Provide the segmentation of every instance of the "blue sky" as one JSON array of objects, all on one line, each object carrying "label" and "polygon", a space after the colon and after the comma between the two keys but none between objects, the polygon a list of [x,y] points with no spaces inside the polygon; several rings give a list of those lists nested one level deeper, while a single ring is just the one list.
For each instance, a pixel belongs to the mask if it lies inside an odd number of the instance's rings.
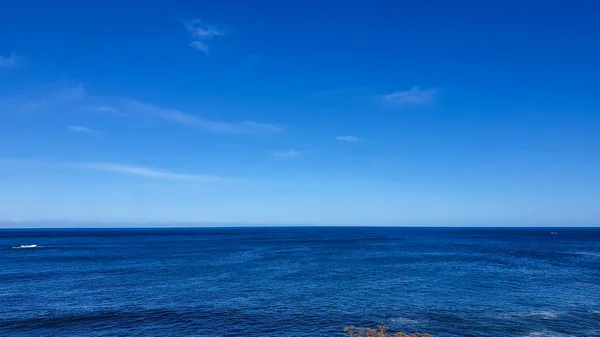
[{"label": "blue sky", "polygon": [[537,1],[350,1],[171,1],[20,1],[0,4],[0,218],[6,226],[21,221],[125,222],[153,221],[161,223],[391,225],[600,225],[600,65],[600,26],[598,1],[557,1],[541,4]]}]

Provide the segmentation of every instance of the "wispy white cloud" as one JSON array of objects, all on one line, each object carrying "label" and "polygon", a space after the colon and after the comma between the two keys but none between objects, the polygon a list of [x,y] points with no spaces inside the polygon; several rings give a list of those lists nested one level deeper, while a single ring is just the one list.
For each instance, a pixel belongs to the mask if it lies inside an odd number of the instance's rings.
[{"label": "wispy white cloud", "polygon": [[100,134],[100,132],[96,131],[84,126],[79,126],[73,125],[71,126],[67,126],[67,129],[74,132],[84,133],[93,134]]},{"label": "wispy white cloud", "polygon": [[97,103],[93,102],[86,106],[82,105],[82,110],[85,110],[91,112],[103,114],[107,114],[117,116],[126,116],[129,115],[119,110],[119,108],[115,105],[116,106],[109,105],[102,103]]},{"label": "wispy white cloud", "polygon": [[193,41],[190,44],[190,46],[203,52],[208,55],[210,49],[207,42],[215,38],[226,35],[226,31],[225,29],[208,23],[202,20],[196,19],[190,21],[184,22],[184,26],[192,36]]},{"label": "wispy white cloud", "polygon": [[8,110],[33,111],[43,111],[53,109],[63,111],[75,107],[89,97],[86,92],[82,84],[74,86],[62,86],[58,88],[45,89],[41,90],[35,90],[19,95],[0,98],[0,105],[4,105],[4,108]]},{"label": "wispy white cloud", "polygon": [[16,66],[22,62],[23,58],[15,53],[11,53],[7,56],[0,55],[0,68],[12,68]]},{"label": "wispy white cloud", "polygon": [[276,157],[283,158],[291,158],[299,156],[300,152],[294,149],[288,149],[290,150],[280,151],[274,151],[273,153]]},{"label": "wispy white cloud", "polygon": [[74,101],[82,99],[87,96],[87,92],[82,84],[78,84],[78,85],[70,87],[61,88],[55,91],[53,95],[53,98],[58,101]]},{"label": "wispy white cloud", "polygon": [[237,123],[237,127],[241,127],[242,130],[247,130],[242,133],[279,133],[283,131],[282,127],[270,124],[251,121],[244,121]]},{"label": "wispy white cloud", "polygon": [[208,175],[184,174],[161,171],[155,170],[150,168],[135,166],[112,163],[84,163],[79,165],[79,166],[90,169],[110,172],[119,173],[151,178],[171,180],[188,181],[211,182],[217,182],[225,180],[219,177]]},{"label": "wispy white cloud", "polygon": [[222,134],[261,135],[277,134],[283,131],[281,126],[249,120],[233,121],[218,121],[201,117],[197,115],[174,109],[166,108],[132,99],[117,97],[104,97],[91,95],[82,85],[46,88],[35,90],[21,94],[4,97],[0,96],[0,111],[6,111],[10,113],[26,112],[30,113],[65,114],[69,113],[74,114],[91,112],[117,116],[127,116],[131,118],[145,118],[149,117],[156,118],[205,131]]},{"label": "wispy white cloud", "polygon": [[96,106],[92,106],[88,107],[89,109],[90,110],[102,112],[107,112],[116,113],[117,111],[118,110],[114,107],[106,105],[100,105]]},{"label": "wispy white cloud", "polygon": [[339,136],[335,138],[338,140],[348,142],[358,142],[360,139],[358,137],[352,136]]},{"label": "wispy white cloud", "polygon": [[190,46],[205,53],[206,54],[208,54],[210,49],[209,48],[207,44],[203,41],[201,41],[195,40],[197,41],[192,41],[190,44]]},{"label": "wispy white cloud", "polygon": [[439,89],[429,89],[423,90],[416,86],[413,86],[410,90],[406,91],[400,91],[380,96],[385,103],[396,106],[420,106],[430,104],[434,102],[436,97],[439,92]]},{"label": "wispy white cloud", "polygon": [[171,121],[177,123],[217,133],[228,134],[261,134],[282,132],[281,128],[273,125],[251,121],[245,121],[232,123],[208,120],[173,109],[163,108],[153,105],[136,101],[128,101],[129,107],[140,113]]}]

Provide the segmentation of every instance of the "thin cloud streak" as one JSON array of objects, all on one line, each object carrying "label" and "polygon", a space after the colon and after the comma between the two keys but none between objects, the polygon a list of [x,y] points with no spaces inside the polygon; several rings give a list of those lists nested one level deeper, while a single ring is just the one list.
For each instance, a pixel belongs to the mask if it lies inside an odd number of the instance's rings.
[{"label": "thin cloud streak", "polygon": [[180,124],[189,126],[217,133],[228,134],[254,134],[277,133],[282,131],[282,129],[274,125],[250,121],[246,121],[234,123],[207,120],[188,114],[182,112],[178,110],[162,108],[149,104],[136,101],[129,101],[129,106],[138,112],[149,115]]},{"label": "thin cloud streak", "polygon": [[193,40],[190,44],[190,46],[205,53],[205,54],[209,54],[210,49],[208,45],[207,41],[213,40],[214,38],[226,35],[225,29],[219,28],[213,25],[209,24],[202,20],[198,19],[196,19],[186,22],[184,22],[184,26],[192,36]]},{"label": "thin cloud streak", "polygon": [[210,50],[208,46],[205,42],[201,41],[194,41],[190,43],[190,46],[205,53],[206,54],[208,54]]},{"label": "thin cloud streak", "polygon": [[69,102],[76,101],[80,100],[88,96],[87,92],[81,83],[79,85],[72,87],[68,87],[60,89],[55,92],[53,96],[54,100],[59,101],[65,101]]},{"label": "thin cloud streak", "polygon": [[78,165],[88,169],[133,175],[150,178],[184,181],[213,182],[223,181],[224,179],[219,177],[207,175],[185,174],[174,173],[155,170],[150,168],[135,166],[112,163],[84,163]]},{"label": "thin cloud streak", "polygon": [[361,140],[357,137],[353,136],[339,136],[335,138],[338,140],[348,142],[357,142]]},{"label": "thin cloud streak", "polygon": [[38,111],[42,111],[51,112],[51,110],[63,111],[75,109],[85,100],[90,100],[90,98],[81,84],[76,86],[67,86],[48,90],[40,91],[33,90],[32,93],[27,93],[19,95],[15,95],[4,97],[0,97],[0,107],[4,110],[25,111],[29,112]]},{"label": "thin cloud streak", "polygon": [[438,89],[431,89],[421,90],[419,87],[415,86],[407,91],[400,91],[380,96],[385,103],[395,106],[421,106],[433,103],[439,91]]},{"label": "thin cloud streak", "polygon": [[[27,95],[0,97],[0,111],[7,111],[11,113],[21,111],[54,114],[60,114],[70,113],[75,114],[91,112],[122,117],[141,118],[146,118],[150,117],[194,128],[198,130],[230,135],[253,135],[257,136],[277,134],[283,132],[283,128],[277,125],[248,120],[234,121],[218,121],[207,119],[175,109],[166,108],[132,99],[117,97],[109,97],[95,96],[88,93],[82,85],[64,87],[48,91],[38,92],[34,91]],[[70,128],[71,131],[86,132],[80,128]]]},{"label": "thin cloud streak", "polygon": [[71,126],[67,126],[67,129],[74,132],[84,133],[93,134],[101,134],[100,132],[96,131],[84,126],[79,126],[73,125]]},{"label": "thin cloud streak", "polygon": [[300,152],[294,149],[288,149],[290,150],[282,151],[274,151],[273,153],[276,157],[281,158],[291,158],[299,156]]},{"label": "thin cloud streak", "polygon": [[102,105],[94,105],[87,107],[87,110],[99,112],[114,113],[118,113],[118,110],[112,106],[106,105],[100,104]]}]

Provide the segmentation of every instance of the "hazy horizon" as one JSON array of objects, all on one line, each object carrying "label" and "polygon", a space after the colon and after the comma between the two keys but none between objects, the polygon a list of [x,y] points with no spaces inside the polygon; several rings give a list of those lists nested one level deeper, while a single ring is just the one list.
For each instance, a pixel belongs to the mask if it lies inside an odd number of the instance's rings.
[{"label": "hazy horizon", "polygon": [[339,224],[331,223],[263,223],[233,222],[206,222],[182,221],[178,222],[174,221],[170,222],[162,221],[98,221],[54,220],[16,221],[5,221],[0,220],[0,229],[117,229],[129,229],[192,228],[237,228],[286,227],[379,227],[416,228],[566,228],[599,228],[600,224],[552,223],[486,223],[482,222],[448,223],[390,223],[386,224],[370,223]]}]

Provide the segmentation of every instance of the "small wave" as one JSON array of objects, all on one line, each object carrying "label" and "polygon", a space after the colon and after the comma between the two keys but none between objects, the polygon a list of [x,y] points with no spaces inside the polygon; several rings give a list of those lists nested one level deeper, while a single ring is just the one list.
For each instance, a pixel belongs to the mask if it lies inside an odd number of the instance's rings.
[{"label": "small wave", "polygon": [[523,336],[525,337],[571,337],[574,335],[568,335],[552,331],[538,331],[536,332],[532,332],[526,335]]},{"label": "small wave", "polygon": [[391,322],[396,325],[405,326],[413,326],[418,324],[420,322],[417,320],[404,317],[396,317],[391,319]]},{"label": "small wave", "polygon": [[580,255],[584,255],[591,256],[600,257],[600,253],[592,252],[575,252],[574,254]]},{"label": "small wave", "polygon": [[15,249],[28,249],[37,248],[38,246],[37,244],[33,244],[31,245],[22,245],[14,247],[11,248]]},{"label": "small wave", "polygon": [[500,316],[503,317],[507,318],[522,317],[520,318],[527,317],[533,317],[548,320],[552,320],[556,319],[560,316],[557,312],[547,311],[541,311],[539,312],[529,312],[513,313],[502,315]]},{"label": "small wave", "polygon": [[557,319],[559,315],[555,312],[548,312],[544,311],[542,312],[534,312],[524,315],[525,317],[530,316],[538,317],[544,319]]}]

